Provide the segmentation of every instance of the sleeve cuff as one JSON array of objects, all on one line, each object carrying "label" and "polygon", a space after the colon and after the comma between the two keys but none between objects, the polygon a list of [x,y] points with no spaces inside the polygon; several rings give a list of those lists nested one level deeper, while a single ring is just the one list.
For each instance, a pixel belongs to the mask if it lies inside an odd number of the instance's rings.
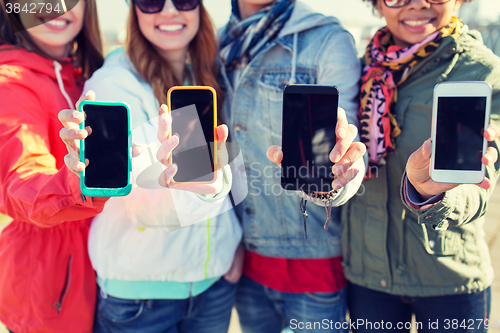
[{"label": "sleeve cuff", "polygon": [[206,202],[211,202],[218,201],[226,197],[230,191],[231,190],[232,178],[232,174],[229,165],[226,165],[223,170],[223,185],[222,189],[219,193],[212,197],[207,196],[202,194],[196,194],[200,199]]},{"label": "sleeve cuff", "polygon": [[408,179],[405,174],[404,185],[404,199],[408,205],[415,209],[424,209],[424,205],[426,208],[431,205],[435,205],[443,199],[445,193],[441,193],[432,197],[427,200],[423,201],[422,200],[421,196]]}]

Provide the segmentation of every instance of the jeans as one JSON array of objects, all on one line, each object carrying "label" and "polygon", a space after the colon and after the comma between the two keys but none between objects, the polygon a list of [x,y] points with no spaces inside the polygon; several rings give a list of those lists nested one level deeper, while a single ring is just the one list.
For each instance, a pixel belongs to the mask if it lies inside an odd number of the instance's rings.
[{"label": "jeans", "polygon": [[280,292],[266,287],[243,275],[239,284],[236,296],[236,307],[239,317],[242,333],[280,333],[286,326],[294,332],[338,332],[347,333],[346,312],[347,308],[346,297],[346,288],[334,293],[292,293]]},{"label": "jeans", "polygon": [[102,295],[99,291],[94,326],[94,333],[126,333],[131,332],[152,333],[156,332],[169,333],[227,333],[237,285],[222,278],[200,295],[186,299],[178,300],[133,300],[121,299],[106,295]]},{"label": "jeans", "polygon": [[[407,297],[389,294],[372,290],[353,284],[349,284],[349,307],[351,324],[359,323],[363,325],[352,326],[354,332],[410,332],[412,316],[415,313],[415,322],[413,326],[417,328],[419,333],[433,333],[447,331],[456,333],[460,332],[475,333],[486,333],[488,326],[484,326],[485,318],[489,317],[491,301],[491,291],[489,287],[483,291],[471,294],[463,294],[428,297]],[[495,326],[495,321],[487,324]]]}]

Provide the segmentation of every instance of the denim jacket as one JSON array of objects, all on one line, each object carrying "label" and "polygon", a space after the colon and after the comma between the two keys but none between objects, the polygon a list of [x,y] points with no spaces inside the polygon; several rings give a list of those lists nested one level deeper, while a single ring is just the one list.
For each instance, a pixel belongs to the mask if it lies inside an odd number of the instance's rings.
[{"label": "denim jacket", "polygon": [[222,86],[227,90],[222,110],[222,119],[229,127],[232,142],[240,146],[245,164],[233,170],[233,186],[239,174],[246,174],[248,181],[248,196],[236,209],[244,230],[244,242],[248,250],[267,256],[285,258],[327,258],[341,255],[340,237],[341,233],[339,206],[343,204],[357,192],[364,174],[360,172],[355,180],[348,184],[335,199],[331,222],[327,231],[323,227],[327,217],[325,207],[309,203],[307,207],[307,240],[304,236],[303,216],[299,209],[300,199],[297,192],[281,190],[280,181],[281,169],[266,157],[266,151],[272,145],[281,145],[282,109],[283,89],[288,84],[309,84],[336,85],[340,92],[339,105],[346,110],[349,123],[357,125],[358,95],[358,83],[361,71],[352,36],[341,26],[337,19],[313,12],[305,3],[298,1],[290,18],[276,39],[251,61],[244,71],[236,86],[232,88],[222,65]]}]

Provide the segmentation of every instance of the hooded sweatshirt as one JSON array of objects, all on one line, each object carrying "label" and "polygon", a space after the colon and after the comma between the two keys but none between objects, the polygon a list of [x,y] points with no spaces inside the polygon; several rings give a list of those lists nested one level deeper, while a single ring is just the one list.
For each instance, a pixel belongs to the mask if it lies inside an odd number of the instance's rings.
[{"label": "hooded sweatshirt", "polygon": [[83,88],[76,83],[70,59],[50,60],[21,48],[15,49],[10,46],[0,46],[0,157],[0,212],[13,218],[13,222],[5,228],[0,237],[0,320],[11,330],[17,333],[32,332],[88,332],[92,330],[96,292],[95,275],[87,255],[87,239],[91,217],[99,213],[104,206],[107,198],[87,198],[80,193],[79,178],[65,167],[63,160],[68,151],[59,136],[62,125],[58,118],[59,110],[73,108]]}]

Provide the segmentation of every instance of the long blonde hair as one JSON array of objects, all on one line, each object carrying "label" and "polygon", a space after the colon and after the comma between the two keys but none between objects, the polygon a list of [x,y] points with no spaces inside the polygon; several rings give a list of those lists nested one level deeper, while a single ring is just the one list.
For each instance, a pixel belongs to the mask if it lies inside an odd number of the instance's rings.
[{"label": "long blonde hair", "polygon": [[[176,77],[170,63],[158,54],[152,43],[147,40],[140,30],[134,4],[131,3],[127,30],[126,50],[134,66],[139,73],[152,87],[155,97],[159,100],[160,104],[166,103],[166,95],[171,86],[175,86],[184,85],[181,79]],[[216,58],[218,54],[218,45],[215,36],[214,28],[208,13],[200,1],[199,7],[200,17],[200,23],[198,32],[190,44],[188,50],[188,58],[192,66],[196,84],[210,86],[216,90],[219,101],[222,96],[222,92],[217,82],[218,67],[216,63]]]},{"label": "long blonde hair", "polygon": [[[95,0],[85,0],[86,5],[82,29],[76,37],[72,44],[70,55],[77,67],[81,67],[82,71],[80,79],[83,81],[91,77],[94,71],[100,68],[103,64],[102,43]],[[0,0],[0,45],[8,44],[13,46],[14,49],[21,47],[31,52],[34,52],[46,58],[56,59],[49,55],[37,46],[30,35],[25,29],[22,24],[19,15],[12,13],[7,17],[5,4],[10,0]],[[13,26],[19,32],[14,33]]]}]

